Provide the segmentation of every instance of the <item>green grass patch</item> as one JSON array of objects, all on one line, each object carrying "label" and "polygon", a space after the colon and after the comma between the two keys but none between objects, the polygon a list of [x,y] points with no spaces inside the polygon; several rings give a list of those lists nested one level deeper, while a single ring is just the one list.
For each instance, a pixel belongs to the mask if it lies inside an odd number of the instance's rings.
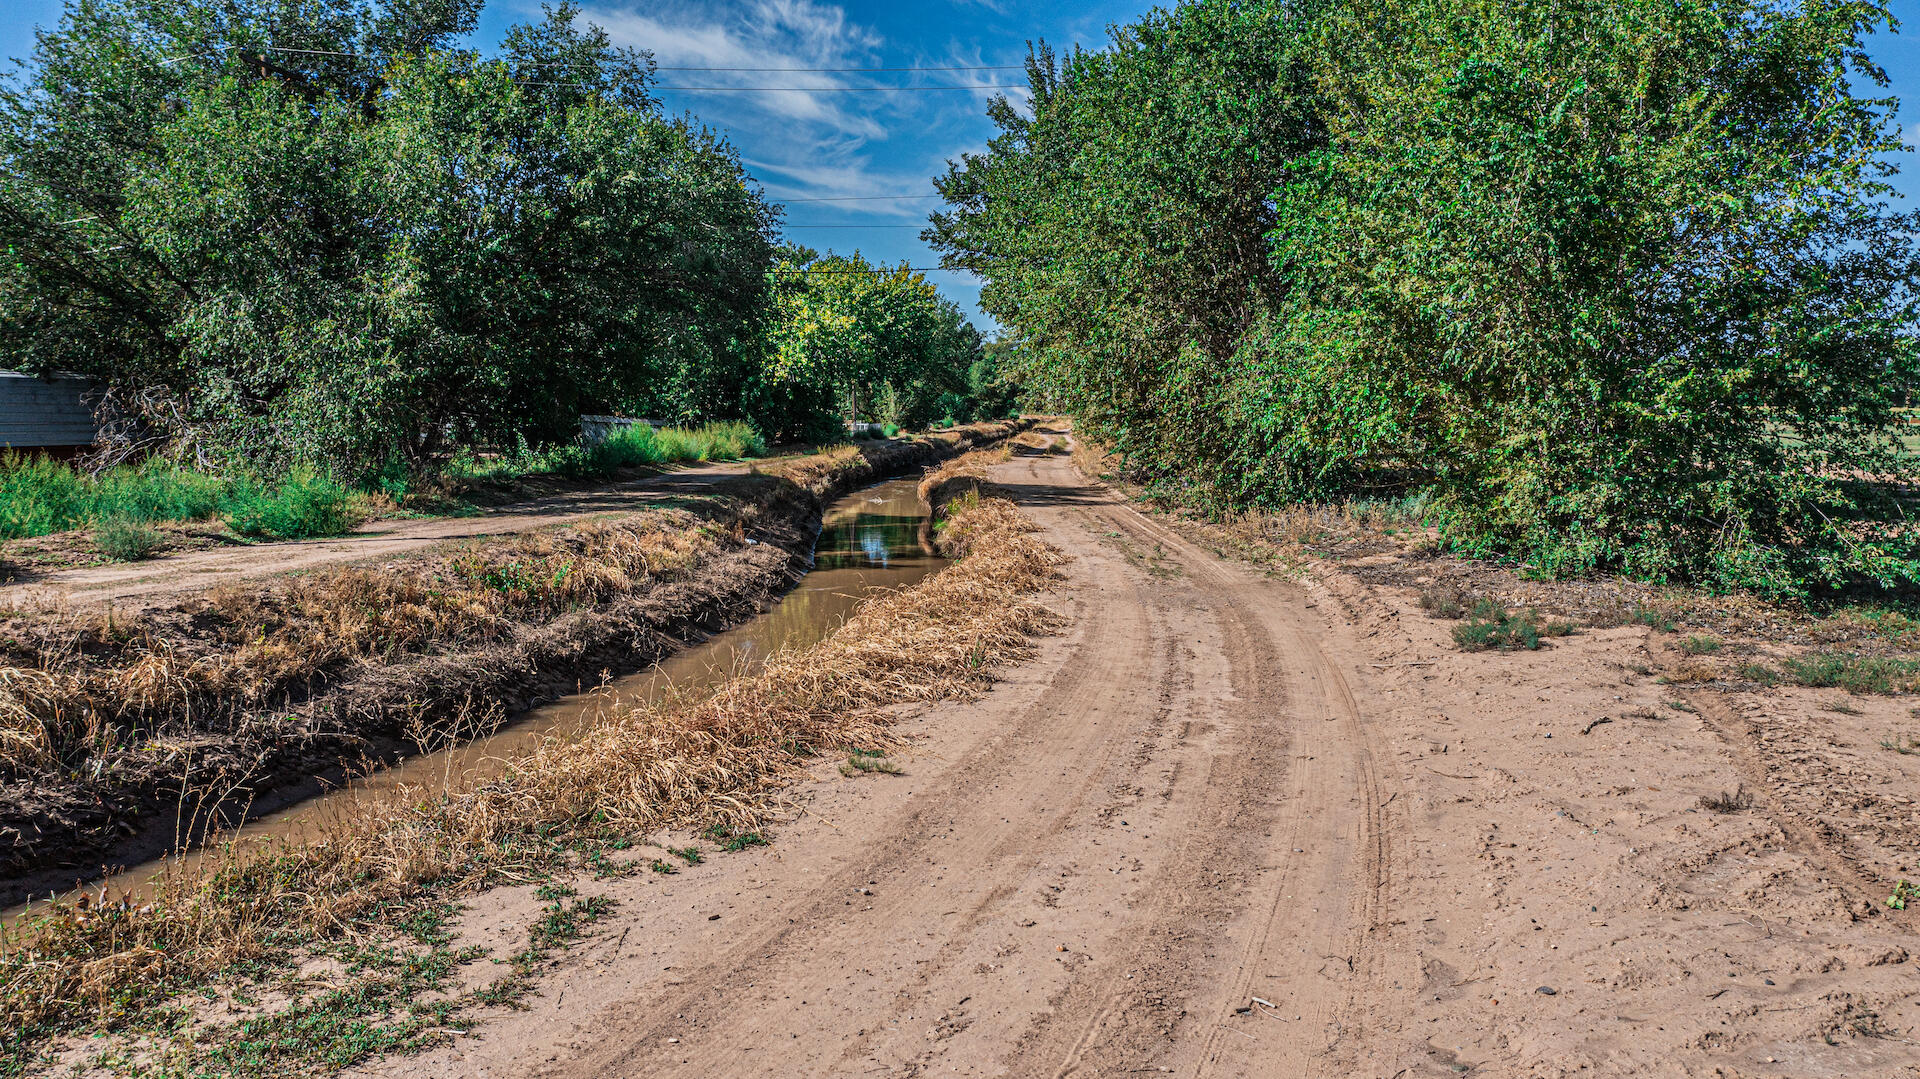
[{"label": "green grass patch", "polygon": [[1687,655],[1703,655],[1717,652],[1722,646],[1722,641],[1706,636],[1691,636],[1680,643],[1680,650]]},{"label": "green grass patch", "polygon": [[482,458],[467,450],[455,455],[445,470],[450,479],[472,481],[507,481],[546,474],[584,480],[607,475],[624,468],[689,461],[738,460],[766,455],[766,443],[750,424],[734,420],[690,428],[668,427],[656,429],[640,424],[618,430],[598,444],[569,443],[536,449],[523,444],[507,454]]},{"label": "green grass patch", "polygon": [[341,532],[355,523],[355,491],[330,479],[301,471],[272,482],[249,476],[218,476],[155,460],[90,475],[59,462],[10,454],[0,456],[0,539],[19,539],[113,522],[135,525],[163,521],[192,521],[223,517],[240,535],[297,538]]},{"label": "green grass patch", "polygon": [[1788,675],[1801,684],[1813,687],[1835,687],[1859,694],[1893,694],[1913,691],[1920,686],[1920,660],[1860,655],[1842,652],[1824,652],[1786,660],[1783,665]]},{"label": "green grass patch", "polygon": [[1546,638],[1565,636],[1573,632],[1574,626],[1570,622],[1556,621],[1543,622],[1534,611],[1510,612],[1493,601],[1484,599],[1477,602],[1468,614],[1468,620],[1453,629],[1453,639],[1463,651],[1506,650],[1516,649],[1537,650]]}]

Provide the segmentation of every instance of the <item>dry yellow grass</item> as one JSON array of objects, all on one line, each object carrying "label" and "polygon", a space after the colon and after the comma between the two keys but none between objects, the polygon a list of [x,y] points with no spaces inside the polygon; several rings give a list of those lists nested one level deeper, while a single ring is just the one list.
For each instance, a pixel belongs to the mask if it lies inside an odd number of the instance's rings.
[{"label": "dry yellow grass", "polygon": [[59,906],[9,940],[0,961],[0,1025],[39,1041],[61,1032],[106,1028],[187,988],[207,984],[238,960],[287,960],[293,942],[375,930],[406,901],[429,893],[442,898],[553,867],[567,842],[641,835],[670,823],[756,828],[808,755],[889,743],[885,705],[971,696],[989,684],[996,669],[1026,654],[1031,636],[1047,631],[1057,617],[1031,599],[1054,577],[1059,553],[1037,540],[1010,502],[971,496],[953,520],[970,538],[968,556],[912,588],[870,599],[837,634],[811,649],[775,657],[760,674],[727,683],[712,697],[615,712],[575,741],[550,741],[496,779],[339,822],[318,842],[286,851],[229,853],[227,864],[211,876],[170,881],[149,904],[84,903]]},{"label": "dry yellow grass", "polygon": [[738,541],[739,522],[706,521],[685,510],[661,510],[493,543],[448,556],[332,570],[258,587],[220,589],[182,608],[188,629],[175,618],[125,620],[108,611],[74,614],[57,624],[36,623],[31,645],[18,641],[13,665],[0,666],[0,770],[22,772],[91,755],[177,726],[276,705],[290,693],[353,661],[498,641],[525,625],[665,580],[677,579]]}]

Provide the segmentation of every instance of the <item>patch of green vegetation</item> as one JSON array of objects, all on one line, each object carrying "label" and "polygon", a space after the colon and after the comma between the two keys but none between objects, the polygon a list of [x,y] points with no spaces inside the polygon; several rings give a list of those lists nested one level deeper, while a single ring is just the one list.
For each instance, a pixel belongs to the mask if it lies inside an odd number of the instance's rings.
[{"label": "patch of green vegetation", "polygon": [[1643,625],[1664,632],[1671,632],[1675,627],[1673,620],[1665,614],[1654,608],[1642,605],[1636,606],[1628,618],[1629,623]]},{"label": "patch of green vegetation", "polygon": [[89,475],[57,461],[0,454],[0,539],[27,538],[91,525],[119,527],[162,521],[194,521],[221,517],[240,535],[291,539],[342,532],[357,521],[354,490],[311,472],[295,472],[272,482],[248,475],[217,476],[157,460]]},{"label": "patch of green vegetation", "polygon": [[1916,660],[1838,652],[1824,652],[1787,659],[1783,664],[1787,674],[1801,684],[1813,687],[1838,687],[1853,693],[1887,695],[1913,691],[1920,683],[1920,660]]},{"label": "patch of green vegetation", "polygon": [[1680,643],[1680,650],[1686,655],[1702,655],[1717,652],[1723,646],[1721,640],[1701,635],[1695,635],[1687,638]]},{"label": "patch of green vegetation", "polygon": [[1755,662],[1746,662],[1736,668],[1735,673],[1740,679],[1770,687],[1778,683],[1780,672],[1765,663]]},{"label": "patch of green vegetation", "polygon": [[1912,734],[1895,734],[1881,740],[1879,744],[1884,748],[1903,755],[1920,755],[1920,739],[1915,738]]},{"label": "patch of green vegetation", "polygon": [[899,764],[887,758],[878,751],[870,752],[854,751],[840,767],[841,775],[850,777],[864,773],[899,774],[902,770]]},{"label": "patch of green vegetation", "polygon": [[1886,901],[1886,905],[1893,909],[1906,909],[1909,901],[1920,897],[1920,888],[1916,888],[1910,881],[1902,879],[1897,884],[1893,892]]},{"label": "patch of green vegetation", "polygon": [[465,450],[449,461],[445,471],[450,479],[472,481],[506,481],[541,475],[555,475],[576,479],[597,478],[628,467],[688,461],[733,460],[764,456],[767,444],[749,423],[736,421],[712,423],[693,428],[664,427],[656,429],[642,423],[620,429],[597,443],[569,443],[533,449],[523,441],[510,453],[484,458]]},{"label": "patch of green vegetation", "polygon": [[462,1003],[458,998],[423,1000],[419,998],[443,990],[456,966],[479,957],[477,949],[457,953],[440,946],[422,953],[398,949],[364,949],[348,967],[355,979],[348,985],[297,1001],[284,1009],[239,1022],[210,1049],[196,1055],[191,1074],[228,1077],[276,1076],[320,1068],[335,1072],[375,1056],[416,1051],[440,1039]]},{"label": "patch of green vegetation", "polygon": [[649,867],[653,872],[665,875],[671,875],[677,873],[677,869],[669,863],[659,859],[652,859]]},{"label": "patch of green vegetation", "polygon": [[700,864],[704,859],[702,853],[696,848],[692,846],[682,848],[666,847],[669,853],[679,858],[687,864],[692,865]]},{"label": "patch of green vegetation", "polygon": [[164,538],[158,530],[148,523],[121,517],[111,517],[96,526],[93,537],[96,548],[108,559],[118,562],[133,562],[146,560],[164,546]]},{"label": "patch of green vegetation", "polygon": [[725,825],[717,824],[708,829],[707,836],[729,852],[737,852],[755,846],[770,846],[769,840],[758,831],[736,833]]},{"label": "patch of green vegetation", "polygon": [[1494,649],[1505,651],[1514,649],[1537,650],[1546,638],[1567,636],[1573,632],[1574,627],[1570,622],[1558,621],[1542,622],[1535,611],[1510,612],[1494,601],[1482,599],[1468,613],[1468,620],[1453,629],[1453,639],[1463,651],[1478,651]]}]

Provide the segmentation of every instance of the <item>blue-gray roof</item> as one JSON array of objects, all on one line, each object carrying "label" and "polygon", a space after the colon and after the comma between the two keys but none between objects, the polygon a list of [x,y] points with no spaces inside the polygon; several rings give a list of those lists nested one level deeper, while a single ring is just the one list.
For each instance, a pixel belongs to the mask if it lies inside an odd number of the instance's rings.
[{"label": "blue-gray roof", "polygon": [[97,427],[91,410],[82,395],[94,385],[82,379],[62,376],[45,379],[9,371],[0,371],[0,447],[20,448],[88,446],[97,439]]}]

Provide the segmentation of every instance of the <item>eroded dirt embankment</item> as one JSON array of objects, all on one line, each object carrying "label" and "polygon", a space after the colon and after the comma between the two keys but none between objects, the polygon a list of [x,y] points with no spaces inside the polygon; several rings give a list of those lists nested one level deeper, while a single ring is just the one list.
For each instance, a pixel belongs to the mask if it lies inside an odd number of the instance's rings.
[{"label": "eroded dirt embankment", "polygon": [[938,436],[847,447],[686,488],[641,513],[491,541],[450,545],[412,557],[265,580],[204,592],[127,617],[108,609],[12,613],[0,626],[0,870],[0,904],[67,884],[108,857],[139,858],[199,835],[237,810],[263,810],[309,793],[313,780],[359,761],[387,759],[451,736],[477,734],[524,706],[651,662],[687,642],[748,618],[804,572],[824,504],[857,486],[1008,437],[1023,425],[980,424]]}]

